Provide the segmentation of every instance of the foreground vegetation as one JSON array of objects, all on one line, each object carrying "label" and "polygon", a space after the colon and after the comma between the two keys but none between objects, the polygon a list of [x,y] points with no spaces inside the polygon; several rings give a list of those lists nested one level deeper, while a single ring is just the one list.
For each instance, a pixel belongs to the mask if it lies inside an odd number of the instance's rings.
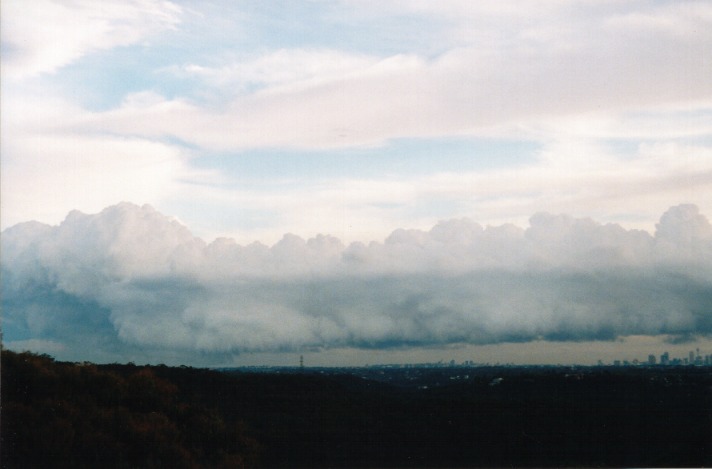
[{"label": "foreground vegetation", "polygon": [[228,372],[182,367],[58,363],[49,356],[2,351],[2,467],[268,467],[603,466],[712,466],[712,376],[707,368],[684,367],[624,369],[592,368],[573,371],[565,368],[487,368],[467,370],[467,374],[440,369],[418,371],[417,386],[407,386],[404,374],[389,382],[339,371]]},{"label": "foreground vegetation", "polygon": [[228,421],[208,402],[178,386],[185,378],[200,379],[202,373],[198,370],[163,367],[140,367],[132,365],[114,365],[102,366],[56,362],[50,356],[2,351],[2,413],[1,446],[3,467],[71,468],[150,467],[181,468],[222,467],[247,467],[256,465],[260,446],[247,436],[242,422]]}]

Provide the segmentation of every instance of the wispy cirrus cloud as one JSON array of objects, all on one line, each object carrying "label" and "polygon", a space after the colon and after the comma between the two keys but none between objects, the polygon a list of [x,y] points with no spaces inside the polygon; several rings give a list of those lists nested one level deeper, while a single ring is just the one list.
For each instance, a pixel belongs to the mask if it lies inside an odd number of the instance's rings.
[{"label": "wispy cirrus cloud", "polygon": [[48,0],[38,0],[30,3],[10,0],[2,4],[3,76],[15,80],[31,77],[41,73],[51,73],[78,60],[85,55],[94,52],[137,43],[167,28],[174,28],[179,23],[182,10],[178,5],[167,1],[145,0],[132,0],[124,2],[99,2],[85,1],[59,2]]}]

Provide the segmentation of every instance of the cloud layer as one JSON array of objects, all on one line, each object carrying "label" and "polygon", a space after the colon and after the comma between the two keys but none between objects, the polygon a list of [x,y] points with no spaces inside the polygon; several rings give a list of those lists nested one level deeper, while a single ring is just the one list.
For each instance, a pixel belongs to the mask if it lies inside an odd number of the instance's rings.
[{"label": "cloud layer", "polygon": [[[344,239],[381,238],[392,225],[426,227],[441,218],[471,214],[494,225],[508,220],[524,224],[529,215],[541,209],[590,214],[650,229],[655,216],[680,199],[695,202],[706,214],[712,212],[712,86],[709,53],[712,43],[712,4],[695,1],[625,2],[578,2],[575,8],[559,1],[462,2],[458,1],[257,3],[248,7],[224,0],[194,4],[154,0],[36,1],[2,1],[2,228],[31,218],[57,224],[71,207],[92,213],[120,200],[142,200],[189,221],[196,233],[273,241],[289,229],[311,236],[325,229]],[[378,168],[381,162],[411,154],[414,147],[429,149],[427,178]],[[337,168],[341,151],[362,154],[369,174],[357,174],[349,164],[315,182],[313,156],[329,155]],[[493,151],[470,151],[471,159],[488,159],[490,172],[463,166],[451,153],[453,139],[492,147]],[[257,171],[254,154],[279,153],[279,175]],[[339,230],[339,219],[356,220],[361,232]],[[219,226],[205,214],[226,213]],[[526,142],[529,146],[498,151],[512,142]],[[294,216],[313,206],[314,216]],[[240,216],[249,210],[256,215],[249,222]]]},{"label": "cloud layer", "polygon": [[[480,136],[494,132],[513,134],[538,121],[601,112],[616,113],[668,105],[683,105],[708,111],[712,90],[709,65],[704,60],[711,42],[712,6],[698,2],[661,2],[659,6],[611,3],[573,7],[558,2],[547,2],[545,6],[510,1],[505,8],[454,1],[429,5],[407,2],[385,7],[342,5],[341,14],[359,13],[380,21],[392,21],[398,14],[430,22],[427,32],[440,49],[425,51],[400,39],[397,52],[353,52],[326,46],[286,46],[254,56],[239,53],[214,65],[203,63],[177,64],[166,71],[194,79],[220,97],[216,105],[203,98],[185,96],[175,99],[150,92],[127,96],[120,107],[67,124],[81,129],[143,136],[149,138],[173,136],[204,148],[223,151],[267,147],[322,149],[381,144],[396,138],[421,138],[459,135]],[[329,24],[335,21],[322,15],[314,19]]]},{"label": "cloud layer", "polygon": [[181,8],[169,2],[158,0],[130,0],[123,2],[99,2],[81,1],[68,3],[49,0],[37,0],[30,3],[10,0],[3,3],[2,41],[4,45],[3,70],[5,77],[12,79],[21,79],[44,73],[52,73],[90,53],[136,43],[163,30],[175,27],[179,22]]},{"label": "cloud layer", "polygon": [[44,342],[72,357],[91,347],[94,355],[109,358],[127,353],[204,355],[346,347],[375,348],[552,340],[557,341],[610,340],[620,336],[661,334],[683,337],[712,334],[712,226],[694,205],[673,206],[661,216],[655,234],[563,215],[535,214],[526,229],[510,225],[484,227],[466,218],[442,221],[428,231],[398,229],[382,242],[344,244],[330,235],[305,239],[289,234],[271,247],[258,243],[242,246],[227,238],[207,243],[193,236],[185,226],[149,207],[122,203],[91,216],[74,211],[57,227],[29,221],[2,232],[3,325],[6,340]]}]

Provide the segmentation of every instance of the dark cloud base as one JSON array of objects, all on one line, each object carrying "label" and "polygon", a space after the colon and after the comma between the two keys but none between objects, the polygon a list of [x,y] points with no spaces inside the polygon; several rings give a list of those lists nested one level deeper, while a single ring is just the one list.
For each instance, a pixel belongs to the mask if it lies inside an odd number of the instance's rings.
[{"label": "dark cloud base", "polygon": [[673,207],[662,218],[655,235],[565,216],[536,214],[527,230],[511,226],[485,228],[468,220],[443,221],[428,232],[398,229],[383,243],[344,245],[334,238],[322,236],[307,241],[290,234],[272,247],[256,244],[243,247],[223,238],[207,245],[184,227],[147,206],[120,204],[93,216],[74,212],[57,228],[35,223],[17,225],[3,232],[2,299],[5,341],[44,341],[55,344],[63,357],[100,357],[103,361],[165,357],[196,362],[224,361],[239,353],[299,351],[339,348],[381,349],[539,341],[610,341],[629,335],[666,335],[672,342],[712,334],[712,227],[693,205]]}]

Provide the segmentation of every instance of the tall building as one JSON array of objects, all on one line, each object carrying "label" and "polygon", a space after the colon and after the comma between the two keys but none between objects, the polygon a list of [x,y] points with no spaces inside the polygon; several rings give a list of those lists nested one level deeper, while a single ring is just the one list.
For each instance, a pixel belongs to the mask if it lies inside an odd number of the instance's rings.
[{"label": "tall building", "polygon": [[655,365],[656,363],[656,359],[655,355],[651,354],[648,357],[648,365]]},{"label": "tall building", "polygon": [[668,365],[669,363],[669,354],[667,351],[663,353],[660,358],[660,364],[663,365]]}]

